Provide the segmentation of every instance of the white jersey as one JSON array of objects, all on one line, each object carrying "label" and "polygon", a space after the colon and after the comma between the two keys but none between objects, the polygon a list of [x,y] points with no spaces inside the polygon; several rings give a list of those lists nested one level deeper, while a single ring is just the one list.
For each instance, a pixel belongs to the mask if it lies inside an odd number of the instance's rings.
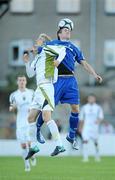
[{"label": "white jersey", "polygon": [[65,47],[61,46],[52,45],[48,45],[42,48],[41,46],[41,50],[40,53],[35,56],[35,58],[31,64],[29,62],[25,64],[26,66],[26,70],[28,77],[34,77],[32,76],[36,75],[37,86],[38,85],[42,83],[52,82],[52,83],[57,81],[58,73],[58,71],[56,67],[55,68],[53,62],[55,58],[60,62],[63,60],[66,54]]},{"label": "white jersey", "polygon": [[92,104],[87,103],[87,104],[82,107],[80,112],[80,116],[79,117],[81,121],[83,120],[84,122],[83,131],[85,130],[89,130],[89,131],[93,130],[94,131],[98,131],[98,128],[99,124],[95,122],[97,122],[97,120],[102,120],[104,117],[102,108],[97,104],[96,103]]},{"label": "white jersey", "polygon": [[10,103],[10,104],[14,104],[15,105],[17,109],[17,113],[16,126],[18,128],[22,128],[28,126],[28,122],[27,117],[28,119],[28,114],[29,108],[33,98],[34,92],[33,90],[29,89],[26,88],[24,92],[23,90],[23,92],[19,90],[19,89],[15,91],[11,94],[9,99]]}]

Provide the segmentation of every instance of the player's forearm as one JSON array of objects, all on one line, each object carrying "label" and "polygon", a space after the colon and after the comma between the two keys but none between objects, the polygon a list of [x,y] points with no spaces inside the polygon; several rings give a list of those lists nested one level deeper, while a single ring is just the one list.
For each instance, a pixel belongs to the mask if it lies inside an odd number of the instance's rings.
[{"label": "player's forearm", "polygon": [[95,77],[97,76],[97,74],[91,65],[89,64],[85,61],[81,63],[85,70],[89,73]]},{"label": "player's forearm", "polygon": [[30,78],[34,76],[35,74],[35,72],[33,68],[31,67],[29,62],[27,63],[25,63],[27,76]]}]

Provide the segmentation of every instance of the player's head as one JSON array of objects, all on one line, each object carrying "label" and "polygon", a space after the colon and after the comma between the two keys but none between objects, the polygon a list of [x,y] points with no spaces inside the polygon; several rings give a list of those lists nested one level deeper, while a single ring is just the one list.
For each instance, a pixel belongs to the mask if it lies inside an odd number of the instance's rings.
[{"label": "player's head", "polygon": [[36,41],[35,40],[36,44],[34,45],[38,46],[41,46],[47,42],[52,40],[51,39],[47,34],[42,33],[42,35],[41,33]]},{"label": "player's head", "polygon": [[95,94],[91,93],[93,94],[89,94],[88,97],[87,101],[88,99],[88,103],[92,104],[96,102],[96,98]]},{"label": "player's head", "polygon": [[25,89],[26,88],[27,80],[25,75],[19,75],[17,78],[17,84],[19,89]]},{"label": "player's head", "polygon": [[74,26],[72,21],[70,19],[66,18],[65,19],[61,19],[58,24],[58,27],[57,36],[59,40],[69,40],[71,36],[71,31],[72,31]]}]

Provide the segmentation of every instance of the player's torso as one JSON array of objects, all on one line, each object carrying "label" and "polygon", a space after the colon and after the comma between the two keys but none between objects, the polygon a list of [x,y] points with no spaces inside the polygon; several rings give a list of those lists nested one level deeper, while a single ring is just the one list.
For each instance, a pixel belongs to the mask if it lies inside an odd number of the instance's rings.
[{"label": "player's torso", "polygon": [[22,127],[28,125],[28,123],[27,119],[28,115],[29,107],[32,101],[33,96],[33,92],[30,90],[26,89],[26,90],[22,92],[19,90],[16,91],[14,95],[16,107],[17,107],[17,118],[16,125],[17,123],[17,128]]},{"label": "player's torso", "polygon": [[99,125],[96,123],[99,117],[99,106],[97,104],[93,104],[93,105],[88,104],[84,106],[84,126],[86,126],[90,128],[91,127],[95,127],[95,128]]},{"label": "player's torso", "polygon": [[69,70],[74,71],[75,61],[76,52],[73,45],[71,45],[73,44],[68,41],[60,41],[56,40],[58,41],[54,41],[54,43],[58,43],[56,44],[61,45],[65,47],[66,51],[66,55],[63,61],[62,62]]},{"label": "player's torso", "polygon": [[55,56],[51,55],[53,54],[48,53],[44,50],[42,50],[42,52],[38,55],[38,59],[36,59],[36,62],[35,60],[34,64],[36,75],[37,84],[44,82],[45,82],[45,80],[49,79],[53,79],[55,74],[55,68],[53,62]]}]

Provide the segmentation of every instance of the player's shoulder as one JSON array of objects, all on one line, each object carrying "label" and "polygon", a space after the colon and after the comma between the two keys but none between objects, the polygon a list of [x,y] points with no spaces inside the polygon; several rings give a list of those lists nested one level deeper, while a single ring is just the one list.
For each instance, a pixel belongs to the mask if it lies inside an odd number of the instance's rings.
[{"label": "player's shoulder", "polygon": [[89,104],[87,103],[82,106],[82,110],[86,112],[91,108]]},{"label": "player's shoulder", "polygon": [[19,90],[17,90],[13,91],[10,95],[11,96],[13,97],[13,96],[17,95],[18,91]]},{"label": "player's shoulder", "polygon": [[69,41],[69,43],[73,49],[77,51],[81,51],[80,47],[76,44],[76,45]]},{"label": "player's shoulder", "polygon": [[89,107],[89,103],[87,103],[83,105],[84,109],[86,107]]},{"label": "player's shoulder", "polygon": [[95,103],[95,106],[100,109],[102,109],[102,108],[100,104]]},{"label": "player's shoulder", "polygon": [[85,110],[83,109],[87,108],[87,104],[83,104],[85,105],[82,105],[81,110]]}]

